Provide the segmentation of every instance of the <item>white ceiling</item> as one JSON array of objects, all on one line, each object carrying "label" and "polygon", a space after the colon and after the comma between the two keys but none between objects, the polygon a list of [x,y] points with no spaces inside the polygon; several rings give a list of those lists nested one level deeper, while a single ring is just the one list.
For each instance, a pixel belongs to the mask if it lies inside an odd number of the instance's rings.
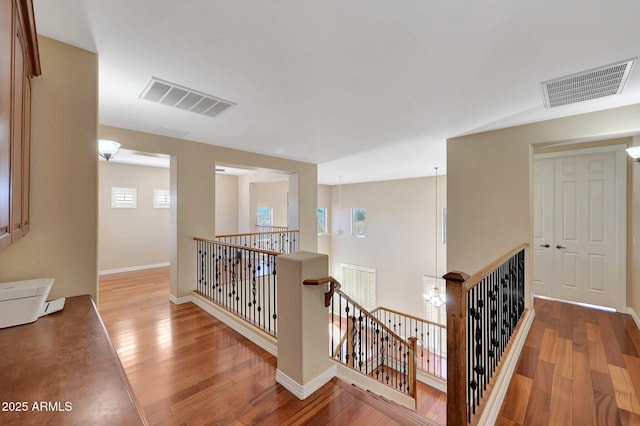
[{"label": "white ceiling", "polygon": [[[446,172],[446,138],[464,134],[631,104],[640,103],[640,72],[637,65],[622,95],[547,110],[543,106],[539,83],[553,78],[640,56],[640,0],[583,1],[436,0],[243,0],[194,0],[186,2],[166,0],[34,0],[37,30],[41,34],[99,53],[100,123],[147,132],[182,135],[187,139],[319,164],[319,183],[336,184],[340,175],[343,183],[433,175],[434,165]],[[137,98],[152,75],[238,104],[214,119]]]}]

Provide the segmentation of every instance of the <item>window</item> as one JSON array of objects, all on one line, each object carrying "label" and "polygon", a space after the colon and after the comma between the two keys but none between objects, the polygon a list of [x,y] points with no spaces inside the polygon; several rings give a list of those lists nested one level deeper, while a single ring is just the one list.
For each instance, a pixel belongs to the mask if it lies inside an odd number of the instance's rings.
[{"label": "window", "polygon": [[367,310],[371,310],[377,307],[376,302],[376,270],[368,267],[344,264],[341,264],[341,290],[348,295],[355,301]]},{"label": "window", "polygon": [[169,190],[160,190],[156,189],[155,191],[154,189],[154,208],[169,208],[170,206],[170,194]]},{"label": "window", "polygon": [[137,208],[137,188],[127,188],[111,187],[111,208]]},{"label": "window", "polygon": [[365,224],[366,208],[352,208],[351,211],[352,224],[351,222],[352,235],[358,237],[365,237]]},{"label": "window", "polygon": [[[424,298],[424,318],[430,321],[445,325],[446,325],[446,303],[437,308],[430,302]],[[444,279],[437,279],[431,276],[423,276],[423,294],[430,294],[433,292],[437,282],[438,289],[443,300],[446,300],[446,283]]]},{"label": "window", "polygon": [[272,226],[273,224],[273,209],[271,208],[257,208],[257,225],[260,226]]},{"label": "window", "polygon": [[325,208],[318,208],[317,210],[318,228],[318,235],[324,235],[328,233],[327,228],[327,209]]}]

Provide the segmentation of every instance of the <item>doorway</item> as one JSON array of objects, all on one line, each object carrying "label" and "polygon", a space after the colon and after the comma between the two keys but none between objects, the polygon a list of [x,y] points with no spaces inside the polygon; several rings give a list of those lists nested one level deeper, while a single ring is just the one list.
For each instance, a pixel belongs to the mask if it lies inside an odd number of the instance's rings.
[{"label": "doorway", "polygon": [[535,155],[533,165],[533,230],[534,294],[570,301],[614,308],[618,310],[626,310],[626,161],[623,144],[610,146]]}]

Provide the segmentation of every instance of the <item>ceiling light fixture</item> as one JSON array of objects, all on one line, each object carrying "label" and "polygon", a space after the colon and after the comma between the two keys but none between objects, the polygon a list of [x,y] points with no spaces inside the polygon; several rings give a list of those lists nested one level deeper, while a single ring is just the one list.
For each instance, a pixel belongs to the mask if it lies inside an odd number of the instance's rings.
[{"label": "ceiling light fixture", "polygon": [[442,292],[438,284],[438,242],[437,234],[438,228],[438,186],[438,168],[436,165],[435,170],[435,188],[434,211],[435,220],[434,235],[434,254],[435,260],[434,275],[434,285],[431,291],[423,295],[423,298],[431,303],[436,309],[447,303],[446,302],[446,296],[442,294]]},{"label": "ceiling light fixture", "polygon": [[116,154],[119,149],[121,145],[120,143],[110,140],[100,139],[98,145],[99,152],[99,156],[103,158],[108,161]]},{"label": "ceiling light fixture", "polygon": [[640,162],[640,146],[634,146],[626,149],[626,151],[631,158],[636,162]]}]

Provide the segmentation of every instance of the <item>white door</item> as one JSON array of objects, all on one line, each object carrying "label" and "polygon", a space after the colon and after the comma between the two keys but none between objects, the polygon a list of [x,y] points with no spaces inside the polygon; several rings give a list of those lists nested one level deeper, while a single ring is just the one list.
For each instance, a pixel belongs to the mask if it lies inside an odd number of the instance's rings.
[{"label": "white door", "polygon": [[553,273],[553,266],[555,251],[551,249],[554,238],[554,159],[536,159],[533,166],[533,239],[533,293],[537,294],[551,296]]},{"label": "white door", "polygon": [[623,309],[626,287],[624,269],[625,260],[624,245],[626,240],[624,233],[624,200],[626,193],[617,178],[626,176],[626,163],[617,161],[619,154],[613,151],[538,159],[534,160],[534,292],[561,299]]}]

